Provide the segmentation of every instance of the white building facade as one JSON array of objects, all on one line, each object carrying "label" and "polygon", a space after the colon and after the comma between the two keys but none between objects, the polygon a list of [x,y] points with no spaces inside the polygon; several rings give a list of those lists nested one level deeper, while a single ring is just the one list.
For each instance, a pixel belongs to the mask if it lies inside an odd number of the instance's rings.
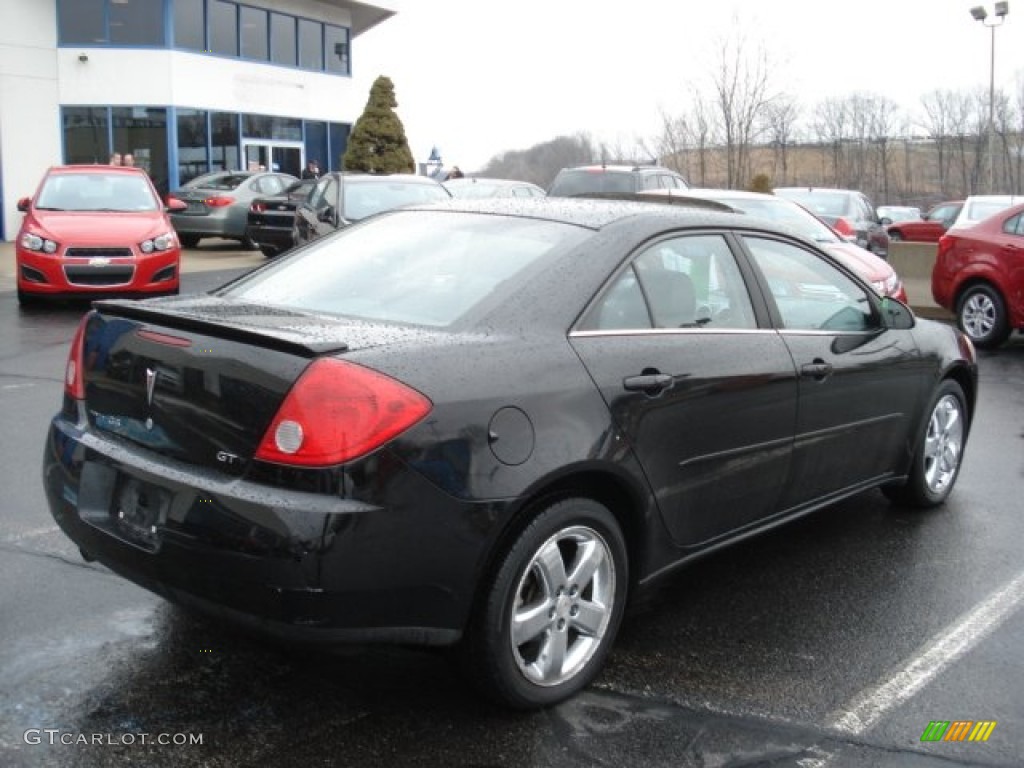
[{"label": "white building facade", "polygon": [[207,171],[263,166],[298,175],[307,162],[315,159],[323,170],[338,170],[351,126],[364,107],[367,94],[354,92],[351,81],[353,38],[395,15],[390,6],[345,0],[0,0],[0,239],[13,239],[21,222],[16,200],[33,194],[46,168],[63,163],[107,163],[112,153],[130,154],[148,171],[162,194]]}]

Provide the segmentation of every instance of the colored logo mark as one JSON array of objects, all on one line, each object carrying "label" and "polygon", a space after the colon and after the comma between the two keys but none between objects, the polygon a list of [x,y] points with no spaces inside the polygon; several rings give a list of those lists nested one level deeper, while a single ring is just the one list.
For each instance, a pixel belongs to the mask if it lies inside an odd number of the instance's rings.
[{"label": "colored logo mark", "polygon": [[997,721],[931,721],[923,732],[920,741],[925,742],[950,741],[971,741],[984,742],[988,740],[997,725]]}]

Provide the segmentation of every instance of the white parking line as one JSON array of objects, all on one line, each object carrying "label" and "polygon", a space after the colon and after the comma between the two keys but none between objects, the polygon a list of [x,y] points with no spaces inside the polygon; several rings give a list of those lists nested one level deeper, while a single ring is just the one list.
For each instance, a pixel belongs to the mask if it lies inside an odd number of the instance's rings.
[{"label": "white parking line", "polygon": [[46,527],[36,528],[5,536],[0,539],[3,543],[12,544],[20,542],[29,539],[47,535],[58,532],[61,529],[56,525],[52,525]]},{"label": "white parking line", "polygon": [[835,713],[829,718],[829,727],[857,736],[869,729],[889,711],[911,697],[1005,621],[1024,601],[1024,573],[1021,574],[935,637],[892,676],[855,697],[845,709]]}]

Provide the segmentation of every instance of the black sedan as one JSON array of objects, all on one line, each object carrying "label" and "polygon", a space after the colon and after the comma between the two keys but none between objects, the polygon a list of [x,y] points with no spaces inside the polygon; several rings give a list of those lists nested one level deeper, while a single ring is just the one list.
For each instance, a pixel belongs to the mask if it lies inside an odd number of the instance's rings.
[{"label": "black sedan", "polygon": [[296,208],[294,239],[295,244],[300,245],[383,211],[391,210],[408,205],[435,202],[449,199],[452,195],[441,183],[429,177],[406,174],[379,175],[343,172],[331,172],[321,178],[307,199]]},{"label": "black sedan", "polygon": [[43,472],[51,513],[84,555],[163,595],[286,637],[458,645],[472,680],[499,702],[525,709],[561,701],[594,679],[609,653],[628,597],[695,557],[875,487],[897,502],[927,508],[944,502],[957,480],[977,395],[977,371],[972,344],[953,327],[915,318],[907,307],[875,290],[810,242],[744,215],[630,201],[457,201],[385,213],[299,249],[208,295],[100,303],[84,318],[71,345],[63,405],[49,429]]},{"label": "black sedan", "polygon": [[293,240],[295,213],[297,206],[308,197],[316,182],[316,179],[303,179],[293,183],[278,195],[255,198],[250,204],[247,219],[247,235],[259,248],[266,257],[274,257],[294,246]]}]

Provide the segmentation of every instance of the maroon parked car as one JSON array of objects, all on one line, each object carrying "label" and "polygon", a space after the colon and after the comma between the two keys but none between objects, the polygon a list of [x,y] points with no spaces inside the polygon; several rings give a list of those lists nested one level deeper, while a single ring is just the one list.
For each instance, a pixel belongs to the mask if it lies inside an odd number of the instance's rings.
[{"label": "maroon parked car", "polygon": [[951,231],[940,238],[932,278],[932,293],[937,304],[956,313],[959,326],[978,348],[993,348],[1004,342],[1013,329],[1024,329],[1024,204],[1019,204],[989,217],[970,227]]},{"label": "maroon parked car", "polygon": [[896,222],[885,227],[892,241],[938,242],[956,218],[964,204],[963,200],[945,202],[938,204],[929,210],[921,220],[915,220]]}]

